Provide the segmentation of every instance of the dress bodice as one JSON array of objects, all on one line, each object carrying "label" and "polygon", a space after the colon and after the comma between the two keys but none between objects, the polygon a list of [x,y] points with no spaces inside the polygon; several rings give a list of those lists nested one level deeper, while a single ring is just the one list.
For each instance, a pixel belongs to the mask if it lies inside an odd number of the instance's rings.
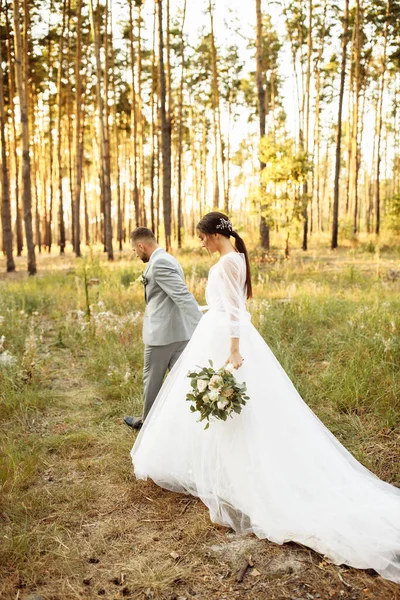
[{"label": "dress bodice", "polygon": [[249,315],[246,309],[246,264],[244,254],[233,252],[222,256],[218,262],[211,267],[209,274],[206,290],[206,298],[209,309],[226,313],[230,323],[230,327],[231,337],[240,337],[240,324],[249,320]]}]

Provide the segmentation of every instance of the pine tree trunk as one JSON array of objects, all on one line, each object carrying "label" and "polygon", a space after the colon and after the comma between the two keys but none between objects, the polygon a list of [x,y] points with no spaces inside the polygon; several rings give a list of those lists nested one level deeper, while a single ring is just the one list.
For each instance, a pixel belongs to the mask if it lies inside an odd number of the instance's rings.
[{"label": "pine tree trunk", "polygon": [[104,100],[101,83],[102,79],[101,72],[100,49],[100,45],[97,27],[93,7],[93,0],[89,0],[90,15],[95,49],[96,71],[96,82],[97,98],[99,118],[102,177],[104,189],[104,211],[105,233],[105,246],[109,260],[113,260],[112,232],[111,221],[111,187],[109,166],[110,162],[109,157],[109,145],[107,137],[105,119]]},{"label": "pine tree trunk", "polygon": [[360,162],[359,129],[359,108],[361,88],[361,75],[360,71],[361,51],[361,29],[360,6],[360,0],[356,0],[355,28],[356,32],[355,73],[355,95],[353,121],[353,137],[352,141],[353,153],[353,170],[354,174],[353,179],[354,210],[353,215],[353,235],[357,235],[358,229],[359,205],[358,183]]},{"label": "pine tree trunk", "polygon": [[[23,62],[22,47],[22,40],[20,24],[20,7],[19,0],[13,0],[14,18],[15,48],[15,63],[17,90],[20,103],[21,124],[22,132],[22,153],[23,161],[22,168],[23,190],[23,201],[25,232],[28,255],[28,271],[30,275],[36,274],[36,259],[33,239],[32,218],[31,172],[30,163],[30,150],[28,96],[28,76],[27,69],[22,69]],[[24,0],[24,26],[25,39],[27,39],[29,27],[29,19],[28,0]]]},{"label": "pine tree trunk", "polygon": [[317,224],[316,228],[318,232],[322,231],[321,189],[320,181],[321,179],[321,156],[320,127],[321,83],[321,65],[323,54],[326,28],[327,0],[325,0],[324,7],[322,27],[320,43],[315,68],[315,86],[316,90],[315,115],[314,138],[313,145],[313,158],[314,168],[313,170],[312,199],[315,194],[317,218],[316,216]]},{"label": "pine tree trunk", "polygon": [[151,81],[151,149],[150,183],[151,192],[150,199],[150,207],[151,229],[154,234],[156,230],[155,207],[155,178],[157,135],[156,119],[157,117],[157,109],[155,99],[155,93],[157,82],[156,59],[155,60],[156,52],[156,36],[157,16],[156,3],[154,6],[153,29],[152,58],[151,71],[152,76]]},{"label": "pine tree trunk", "polygon": [[[265,134],[266,119],[265,100],[265,91],[263,83],[263,72],[262,49],[262,25],[261,4],[261,0],[256,0],[256,76],[257,88],[260,140]],[[266,250],[270,250],[270,236],[269,227],[264,216],[261,213],[260,222],[260,240],[262,248]],[[264,169],[265,165],[260,159],[260,172]]]},{"label": "pine tree trunk", "polygon": [[[64,214],[64,204],[62,184],[62,168],[63,170],[62,160],[62,80],[64,48],[64,43],[66,23],[67,0],[63,0],[62,29],[59,44],[59,64],[57,76],[57,128],[58,132],[57,139],[57,154],[58,176],[58,219],[60,255],[64,255],[65,251],[66,240]],[[51,223],[51,218],[49,220]]]},{"label": "pine tree trunk", "polygon": [[[307,66],[306,77],[305,96],[304,117],[305,127],[304,146],[303,150],[308,153],[309,149],[309,127],[310,105],[310,92],[311,70],[312,38],[312,26],[313,4],[312,0],[309,0],[308,26],[307,45]],[[309,183],[307,174],[303,187],[303,203],[304,207],[303,214],[303,234],[302,249],[305,251],[308,247],[308,231],[309,227],[308,208],[308,196],[309,192],[308,185]],[[311,197],[313,192],[311,189]]]},{"label": "pine tree trunk", "polygon": [[75,188],[74,193],[75,197],[74,206],[74,213],[73,218],[75,222],[74,231],[75,236],[73,241],[74,245],[74,250],[77,257],[80,257],[81,253],[80,247],[81,241],[80,213],[82,173],[83,165],[83,140],[82,113],[82,83],[81,78],[82,54],[82,0],[77,0],[76,10],[77,16],[76,62],[75,67],[76,96],[75,103]]},{"label": "pine tree trunk", "polygon": [[139,166],[139,200],[141,224],[147,227],[147,218],[145,204],[145,179],[144,156],[144,118],[143,111],[142,88],[142,53],[141,12],[141,5],[140,1],[137,3],[138,15],[137,55],[137,81],[138,85],[137,90],[137,112],[138,118],[137,122]]},{"label": "pine tree trunk", "polygon": [[339,104],[337,130],[336,153],[334,189],[333,212],[332,233],[331,248],[334,249],[338,247],[338,233],[339,211],[339,194],[340,172],[341,148],[342,126],[342,116],[344,89],[346,69],[347,48],[348,40],[349,8],[349,0],[345,0],[345,5],[343,23],[342,46],[342,56],[340,81]]},{"label": "pine tree trunk", "polygon": [[182,248],[182,168],[183,124],[183,95],[184,75],[185,71],[184,66],[184,28],[186,12],[186,0],[184,0],[181,33],[181,72],[179,96],[179,100],[178,117],[179,121],[178,140],[178,195],[177,218],[177,234],[178,248]]},{"label": "pine tree trunk", "polygon": [[[49,93],[48,105],[49,115],[48,140],[49,154],[49,172],[48,176],[50,197],[49,198],[49,209],[47,215],[45,226],[45,245],[46,243],[48,253],[51,253],[52,239],[52,225],[53,203],[54,199],[53,176],[53,109],[52,94]],[[53,8],[52,0],[50,0],[49,9],[48,36],[48,60],[49,64],[48,67],[50,72],[52,69],[51,61],[52,55],[52,36],[50,35],[51,25],[51,19]],[[47,199],[45,196],[45,203],[47,203]],[[46,194],[47,197],[47,191],[45,186]]]},{"label": "pine tree trunk", "polygon": [[165,242],[166,250],[169,251],[171,247],[171,123],[168,121],[166,107],[167,100],[166,93],[166,80],[164,64],[163,18],[162,5],[162,0],[156,0],[158,4],[159,30],[159,69],[160,91],[160,107],[161,129],[162,143],[161,147],[162,155],[162,181],[163,187],[162,189],[164,226],[165,234]]},{"label": "pine tree trunk", "polygon": [[[17,129],[16,124],[14,102],[10,102],[10,107],[12,126],[12,140],[14,171],[15,191],[14,195],[15,201],[16,220],[15,221],[16,236],[17,256],[21,256],[23,248],[23,240],[22,219],[20,202],[20,198],[19,175],[20,177],[19,161],[17,149]],[[15,97],[15,72],[11,65],[15,64],[15,44],[14,47],[14,56],[12,50],[12,42],[8,9],[7,4],[5,7],[7,46],[7,53],[8,63],[10,67],[8,71],[9,91],[11,99]]]},{"label": "pine tree trunk", "polygon": [[354,81],[355,77],[354,73],[353,64],[355,60],[356,50],[356,28],[355,25],[352,29],[351,49],[349,54],[350,56],[350,68],[348,92],[348,108],[347,131],[347,170],[346,193],[345,212],[346,218],[352,209],[352,200],[351,195],[353,187],[353,179],[354,175],[353,168],[353,146],[354,124],[354,104],[355,106]]},{"label": "pine tree trunk", "polygon": [[[1,48],[2,44],[0,42],[0,137],[1,149],[2,171],[2,195],[1,214],[2,224],[3,246],[6,257],[6,268],[7,272],[11,272],[15,271],[15,265],[13,255],[13,239],[12,234],[11,211],[10,191],[7,152],[6,148],[5,125],[4,94],[3,83],[2,56]],[[0,13],[2,9],[2,2],[0,1]]]},{"label": "pine tree trunk", "polygon": [[114,162],[116,175],[117,199],[117,239],[120,252],[122,249],[122,222],[121,199],[121,182],[120,165],[119,144],[120,144],[118,123],[117,106],[116,79],[115,65],[113,41],[112,16],[112,3],[110,3],[110,27],[109,31],[111,64],[111,70],[113,102],[113,131],[115,150]]},{"label": "pine tree trunk", "polygon": [[129,30],[130,50],[131,72],[132,81],[131,92],[131,120],[132,136],[133,164],[133,180],[134,184],[133,197],[135,212],[135,221],[136,227],[139,227],[141,219],[140,214],[139,189],[138,186],[138,141],[137,108],[136,87],[135,60],[134,39],[133,35],[134,31],[132,0],[129,0]]},{"label": "pine tree trunk", "polygon": [[66,62],[68,66],[66,71],[67,75],[66,97],[67,113],[66,130],[67,128],[68,156],[68,181],[70,204],[70,222],[71,224],[70,241],[74,250],[75,232],[75,208],[74,185],[74,175],[73,142],[72,101],[72,86],[69,66],[71,63],[72,46],[71,33],[71,19],[72,15],[71,10],[71,0],[68,0],[67,9],[67,45]]},{"label": "pine tree trunk", "polygon": [[376,176],[375,199],[375,214],[376,218],[375,225],[375,234],[380,235],[380,216],[381,210],[380,187],[381,148],[382,127],[383,121],[382,117],[383,107],[383,100],[385,88],[386,63],[387,53],[387,47],[389,27],[390,0],[387,0],[386,9],[386,21],[384,33],[384,45],[382,61],[382,67],[380,89],[378,115],[377,149]]},{"label": "pine tree trunk", "polygon": [[218,161],[218,82],[217,63],[213,21],[213,12],[211,0],[209,0],[209,7],[211,30],[211,51],[212,73],[212,102],[213,122],[214,144],[214,155],[213,159],[214,179],[213,209],[218,210],[219,206],[219,184]]}]

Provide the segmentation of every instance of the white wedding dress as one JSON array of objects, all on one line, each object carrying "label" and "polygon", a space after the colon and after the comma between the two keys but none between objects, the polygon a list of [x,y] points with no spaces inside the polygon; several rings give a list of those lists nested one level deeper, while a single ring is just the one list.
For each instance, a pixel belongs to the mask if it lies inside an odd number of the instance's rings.
[{"label": "white wedding dress", "polygon": [[[209,509],[212,521],[230,527],[238,533],[252,532],[257,536],[281,544],[287,541],[299,542],[325,555],[336,564],[344,563],[361,569],[372,568],[389,580],[400,582],[400,490],[382,481],[360,464],[339,442],[304,402],[266,343],[251,323],[245,304],[245,262],[243,254],[231,253],[222,257],[210,270],[206,294],[209,310],[201,320],[185,350],[167,378],[143,426],[131,452],[136,478],[150,478],[165,489],[197,495]],[[198,422],[198,414],[190,412],[190,405],[185,398],[190,386],[187,374],[191,368],[207,366],[210,358],[216,367],[222,366],[229,355],[230,336],[240,336],[240,351],[245,360],[235,375],[238,380],[246,382],[250,399],[241,413],[226,421],[212,421],[208,430],[204,430],[205,422]]]}]

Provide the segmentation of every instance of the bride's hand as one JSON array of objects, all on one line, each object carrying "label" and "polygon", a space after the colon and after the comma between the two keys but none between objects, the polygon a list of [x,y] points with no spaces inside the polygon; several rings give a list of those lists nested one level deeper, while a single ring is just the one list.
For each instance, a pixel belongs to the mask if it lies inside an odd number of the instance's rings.
[{"label": "bride's hand", "polygon": [[243,362],[243,358],[238,350],[235,350],[231,351],[230,355],[227,361],[227,364],[232,364],[235,369],[237,369],[242,366]]}]

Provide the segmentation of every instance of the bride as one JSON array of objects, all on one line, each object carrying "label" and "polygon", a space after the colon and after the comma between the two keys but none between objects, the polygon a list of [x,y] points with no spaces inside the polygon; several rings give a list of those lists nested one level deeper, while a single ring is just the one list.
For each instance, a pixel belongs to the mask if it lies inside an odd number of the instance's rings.
[{"label": "bride", "polygon": [[[289,541],[301,543],[325,555],[336,564],[346,564],[360,569],[372,568],[386,578],[400,583],[400,490],[380,480],[357,461],[321,422],[302,399],[266,343],[251,323],[245,304],[246,298],[251,296],[250,267],[245,245],[226,215],[214,211],[203,217],[196,228],[203,246],[212,253],[218,252],[221,258],[210,270],[206,292],[208,311],[201,320],[188,345],[165,382],[144,424],[131,452],[136,478],[150,479],[166,489],[198,496],[209,509],[212,521],[230,527],[238,533],[251,533],[280,544]],[[237,369],[236,380],[246,383],[249,400],[241,413],[225,421],[212,422],[207,432],[185,399],[191,385],[186,373],[193,368],[207,366],[210,358],[217,369],[227,361]]]}]

